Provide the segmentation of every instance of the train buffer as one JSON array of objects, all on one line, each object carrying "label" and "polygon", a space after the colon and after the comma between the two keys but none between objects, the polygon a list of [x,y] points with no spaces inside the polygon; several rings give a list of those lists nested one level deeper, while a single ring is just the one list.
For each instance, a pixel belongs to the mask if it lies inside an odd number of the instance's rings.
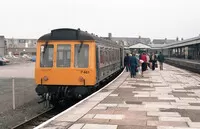
[{"label": "train buffer", "polygon": [[150,69],[145,72],[143,77],[130,78],[129,72],[124,72],[115,80],[103,89],[97,93],[85,99],[79,103],[35,128],[36,129],[40,128],[44,129],[49,127],[50,128],[54,128],[85,129],[199,129],[200,127],[200,75],[195,73],[194,73],[165,64],[164,65],[164,70],[160,71],[158,68],[154,71],[150,70]]}]

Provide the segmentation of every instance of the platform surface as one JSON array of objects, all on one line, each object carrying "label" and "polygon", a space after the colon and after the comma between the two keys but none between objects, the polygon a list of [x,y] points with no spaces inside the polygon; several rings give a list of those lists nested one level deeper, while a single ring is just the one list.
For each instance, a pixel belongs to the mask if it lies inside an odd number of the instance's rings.
[{"label": "platform surface", "polygon": [[139,75],[135,78],[130,78],[129,72],[124,72],[119,78],[96,94],[77,105],[67,110],[55,117],[35,128],[48,129],[119,129],[200,129],[200,75],[195,73],[190,72],[165,64],[163,72],[158,69],[154,70],[156,71],[149,70],[144,73],[144,77],[140,77]]}]

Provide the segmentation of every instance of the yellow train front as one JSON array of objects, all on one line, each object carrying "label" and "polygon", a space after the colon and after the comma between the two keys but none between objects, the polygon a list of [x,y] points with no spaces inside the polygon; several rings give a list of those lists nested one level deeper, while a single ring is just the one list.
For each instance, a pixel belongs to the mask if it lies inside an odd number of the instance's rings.
[{"label": "yellow train front", "polygon": [[114,42],[97,37],[86,32],[80,30],[70,29],[58,29],[50,31],[51,33],[44,35],[38,39],[37,46],[37,51],[35,69],[35,80],[37,85],[36,90],[37,94],[42,96],[46,99],[50,100],[53,104],[57,102],[65,100],[71,98],[81,98],[89,94],[94,91],[98,87],[101,82],[110,77],[110,76],[123,68],[123,48]]}]

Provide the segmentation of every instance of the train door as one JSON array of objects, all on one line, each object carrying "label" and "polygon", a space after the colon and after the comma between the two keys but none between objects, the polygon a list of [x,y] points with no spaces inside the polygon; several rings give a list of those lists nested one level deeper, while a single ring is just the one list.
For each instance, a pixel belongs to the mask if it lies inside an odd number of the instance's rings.
[{"label": "train door", "polygon": [[99,73],[99,64],[100,66],[99,57],[99,49],[97,45],[96,46],[96,79],[97,81],[95,82],[99,82],[99,76],[100,78]]},{"label": "train door", "polygon": [[120,65],[122,69],[124,66],[124,49],[122,48],[120,48],[120,61],[121,59]]}]

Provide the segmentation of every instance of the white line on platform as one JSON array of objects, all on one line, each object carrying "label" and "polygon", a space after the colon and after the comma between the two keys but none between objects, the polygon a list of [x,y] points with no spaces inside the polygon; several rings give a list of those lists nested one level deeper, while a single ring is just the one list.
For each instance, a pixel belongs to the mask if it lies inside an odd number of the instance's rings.
[{"label": "white line on platform", "polygon": [[82,100],[76,104],[72,106],[66,110],[55,116],[41,124],[34,128],[35,129],[39,129],[52,121],[64,114],[69,111],[83,102],[88,99],[95,95],[105,88],[107,87],[116,80],[124,73],[125,69],[124,69],[122,73],[116,77],[116,78],[101,89],[98,91],[94,93]]}]

